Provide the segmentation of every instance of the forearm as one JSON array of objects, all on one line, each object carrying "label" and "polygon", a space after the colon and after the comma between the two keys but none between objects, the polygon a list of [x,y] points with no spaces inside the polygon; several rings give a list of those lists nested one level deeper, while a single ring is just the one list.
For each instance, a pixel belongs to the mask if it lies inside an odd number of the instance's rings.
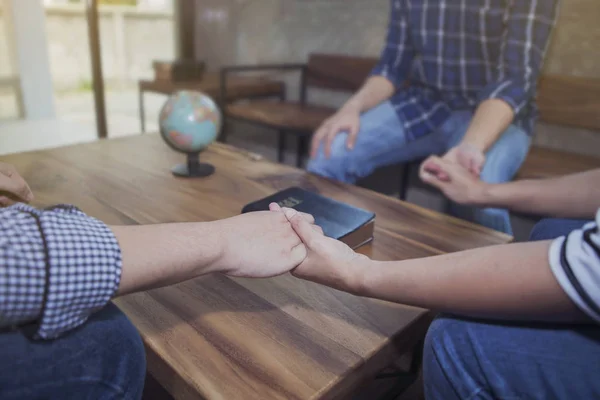
[{"label": "forearm", "polygon": [[345,278],[355,285],[354,292],[360,295],[471,317],[481,317],[494,319],[574,322],[588,320],[562,290],[551,271],[548,260],[549,242],[533,242],[484,248],[434,257],[396,262],[375,262],[368,268],[356,268],[354,274],[359,274],[360,279],[349,277]]},{"label": "forearm", "polygon": [[395,93],[395,86],[387,79],[380,76],[371,76],[365,83],[359,91],[346,102],[343,108],[350,108],[356,110],[361,113],[369,110],[389,99]]},{"label": "forearm", "polygon": [[141,226],[117,226],[111,227],[118,241],[121,248],[123,264],[120,284],[117,295],[123,295],[138,291],[170,285],[208,273],[214,272],[214,265],[220,254],[217,226],[218,222],[211,223],[188,223]]},{"label": "forearm", "polygon": [[507,208],[515,211],[539,215],[568,218],[592,219],[600,206],[600,169],[557,178],[549,179],[516,181],[503,184],[495,184],[485,185],[475,201],[475,205]]},{"label": "forearm", "polygon": [[497,99],[492,99],[482,102],[476,111],[472,119],[469,127],[462,141],[462,143],[471,145],[485,152],[496,142],[501,135],[510,125],[514,118],[514,114],[513,110],[505,101]]}]

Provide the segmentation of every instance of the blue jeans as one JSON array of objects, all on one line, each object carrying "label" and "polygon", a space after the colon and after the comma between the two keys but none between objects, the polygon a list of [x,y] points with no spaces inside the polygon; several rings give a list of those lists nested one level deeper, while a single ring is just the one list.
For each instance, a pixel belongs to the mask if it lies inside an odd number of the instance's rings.
[{"label": "blue jeans", "polygon": [[112,303],[94,315],[84,326],[57,340],[45,342],[32,342],[18,332],[0,333],[0,400],[32,399],[120,399],[127,400],[140,399],[143,391],[146,367],[144,347],[140,337],[136,330],[126,317]]},{"label": "blue jeans", "polygon": [[[468,127],[473,114],[469,111],[457,111],[436,131],[424,137],[410,141],[394,108],[388,101],[363,114],[361,118],[361,127],[353,151],[346,148],[347,133],[338,134],[332,144],[331,158],[326,159],[321,148],[316,158],[309,162],[307,171],[323,176],[347,183],[355,183],[357,179],[367,176],[379,167],[418,160],[433,154],[442,154],[460,142]],[[531,142],[530,136],[516,126],[510,126],[488,152],[486,164],[481,175],[482,180],[491,183],[500,183],[512,180],[527,155]],[[494,209],[481,209],[452,205],[451,210],[453,215],[511,234],[512,230],[508,212],[504,210]]]},{"label": "blue jeans", "polygon": [[[427,399],[600,399],[600,327],[596,325],[516,324],[461,319],[445,315],[435,320],[429,330],[425,343],[423,372]],[[532,233],[531,240],[545,240],[555,238],[583,226],[584,221],[546,220],[539,223]]]}]

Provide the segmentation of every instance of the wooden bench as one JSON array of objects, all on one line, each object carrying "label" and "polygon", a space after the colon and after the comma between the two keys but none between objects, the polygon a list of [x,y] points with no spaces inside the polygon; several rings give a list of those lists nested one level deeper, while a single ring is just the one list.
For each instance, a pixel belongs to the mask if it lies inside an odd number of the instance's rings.
[{"label": "wooden bench", "polygon": [[[221,72],[223,81],[226,82],[231,74],[264,71],[301,71],[299,102],[288,101],[284,93],[278,102],[265,100],[231,104],[225,110],[225,118],[239,120],[263,126],[277,130],[279,135],[278,152],[278,158],[281,163],[284,157],[286,136],[290,134],[296,135],[298,139],[297,164],[300,168],[310,138],[316,129],[329,117],[335,113],[336,109],[312,104],[307,99],[309,87],[347,93],[352,93],[358,90],[366,79],[378,60],[374,58],[329,54],[310,54],[307,64],[275,64],[251,66],[234,66],[224,67]],[[225,82],[221,87],[226,87]]]},{"label": "wooden bench", "polygon": [[[540,80],[537,100],[540,112],[540,121],[547,123],[569,127],[589,129],[600,134],[600,79],[547,75]],[[564,151],[537,146],[533,146],[524,164],[517,175],[517,179],[529,179],[550,178],[600,168],[600,157],[585,156]]]}]

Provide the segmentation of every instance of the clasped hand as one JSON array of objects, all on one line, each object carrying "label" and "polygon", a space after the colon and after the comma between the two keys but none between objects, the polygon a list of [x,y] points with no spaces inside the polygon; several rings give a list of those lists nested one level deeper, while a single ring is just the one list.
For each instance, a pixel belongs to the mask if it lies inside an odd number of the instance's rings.
[{"label": "clasped hand", "polygon": [[363,262],[367,262],[368,258],[355,252],[342,242],[325,236],[321,228],[314,224],[314,217],[286,208],[281,208],[276,204],[271,204],[270,211],[245,214],[225,221],[232,226],[223,226],[227,238],[219,271],[231,276],[261,278],[276,276],[289,272],[300,278],[345,289],[352,292],[355,288],[352,277],[358,277]]}]

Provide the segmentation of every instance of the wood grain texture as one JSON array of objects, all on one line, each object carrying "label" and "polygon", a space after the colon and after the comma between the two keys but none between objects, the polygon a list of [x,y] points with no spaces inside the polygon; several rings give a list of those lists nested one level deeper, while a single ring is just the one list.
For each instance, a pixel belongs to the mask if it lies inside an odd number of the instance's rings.
[{"label": "wood grain texture", "polygon": [[600,79],[554,75],[547,75],[540,78],[537,100],[540,112],[540,118],[545,122],[574,127],[590,129],[600,131]]},{"label": "wood grain texture", "polygon": [[[147,347],[149,371],[177,398],[236,399],[320,399],[343,398],[423,337],[432,315],[425,310],[358,297],[294,278],[290,275],[268,280],[231,279],[220,275],[211,275],[167,288],[149,291],[118,299],[117,303],[138,328]],[[171,175],[170,166],[183,161],[183,156],[172,152],[157,135],[145,135],[4,157],[2,161],[14,164],[30,184],[36,195],[35,205],[42,206],[65,202],[73,203],[89,214],[112,224],[147,224],[165,222],[208,221],[237,215],[245,204],[290,186],[299,186],[377,213],[375,241],[359,250],[378,260],[406,259],[508,242],[511,237],[360,188],[332,182],[289,167],[270,163],[253,154],[225,145],[215,144],[202,155],[203,160],[216,165],[216,173],[209,178],[194,180],[178,179]]]},{"label": "wood grain texture", "polygon": [[537,147],[533,147],[517,175],[517,179],[541,179],[550,178],[587,171],[600,168],[600,157],[586,156],[547,148]]},{"label": "wood grain texture", "polygon": [[298,103],[287,102],[281,103],[265,101],[252,101],[250,102],[232,104],[227,107],[227,115],[234,118],[259,123],[266,126],[277,129],[284,129],[311,133],[315,130],[329,117],[334,114],[336,110],[332,108],[319,106],[305,105]]},{"label": "wood grain texture", "polygon": [[[230,101],[254,97],[280,96],[284,89],[284,83],[262,78],[243,76],[233,76],[227,80],[227,100]],[[202,80],[194,82],[176,82],[164,80],[141,80],[139,83],[139,90],[164,94],[170,94],[179,90],[193,90],[202,92],[215,99],[220,96],[220,78],[218,74],[214,73],[206,73]]]},{"label": "wood grain texture", "polygon": [[353,92],[357,91],[363,84],[379,60],[376,58],[351,56],[346,55],[324,54],[313,53],[309,57],[307,69],[307,86],[340,91]]}]

